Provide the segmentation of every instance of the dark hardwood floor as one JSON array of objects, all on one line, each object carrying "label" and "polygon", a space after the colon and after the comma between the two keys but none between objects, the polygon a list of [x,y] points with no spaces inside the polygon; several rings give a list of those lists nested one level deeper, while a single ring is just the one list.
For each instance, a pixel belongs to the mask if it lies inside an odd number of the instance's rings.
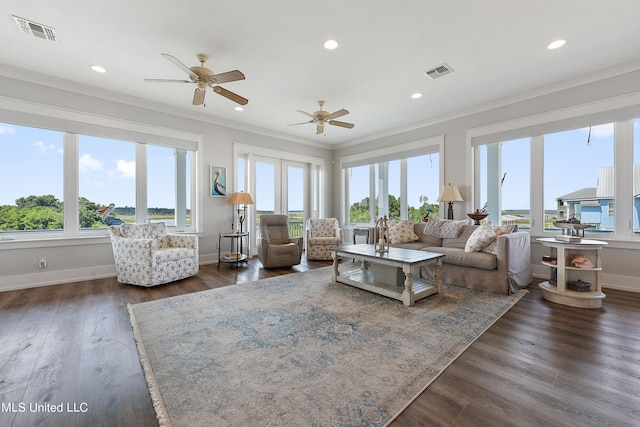
[{"label": "dark hardwood floor", "polygon": [[[391,426],[640,426],[640,294],[608,290],[603,309],[580,309],[563,306],[543,301],[536,285],[531,285],[529,293],[475,342],[423,393],[393,422]],[[127,304],[147,301],[330,265],[330,262],[305,262],[293,269],[264,270],[256,259],[238,269],[206,264],[195,277],[155,288],[142,288],[120,284],[112,278],[0,293],[0,426],[158,426],[131,332]]]}]

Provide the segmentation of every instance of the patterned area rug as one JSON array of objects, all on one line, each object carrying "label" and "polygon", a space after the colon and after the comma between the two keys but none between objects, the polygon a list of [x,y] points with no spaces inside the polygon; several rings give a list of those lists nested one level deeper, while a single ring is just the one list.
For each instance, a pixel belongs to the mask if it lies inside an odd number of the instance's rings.
[{"label": "patterned area rug", "polygon": [[136,342],[160,425],[169,426],[384,426],[405,409],[439,374],[481,334],[522,297],[523,293],[506,297],[443,284],[441,293],[419,301],[412,307],[406,307],[401,302],[344,285],[331,283],[331,267],[319,269],[129,306]]}]

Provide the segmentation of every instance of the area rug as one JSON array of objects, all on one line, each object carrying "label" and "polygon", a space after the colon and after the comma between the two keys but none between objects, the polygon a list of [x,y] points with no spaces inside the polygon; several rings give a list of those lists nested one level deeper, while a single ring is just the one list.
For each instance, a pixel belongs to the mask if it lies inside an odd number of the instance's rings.
[{"label": "area rug", "polygon": [[445,284],[440,293],[419,301],[412,307],[406,307],[401,302],[331,281],[331,267],[318,269],[133,305],[129,309],[138,350],[160,426],[384,426],[400,413],[481,334],[522,297],[523,293],[507,296],[485,293]]}]

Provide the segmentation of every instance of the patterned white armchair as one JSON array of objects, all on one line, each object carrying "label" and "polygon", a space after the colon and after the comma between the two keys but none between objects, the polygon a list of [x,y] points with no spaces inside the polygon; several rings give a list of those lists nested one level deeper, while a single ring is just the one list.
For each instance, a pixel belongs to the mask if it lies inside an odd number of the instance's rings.
[{"label": "patterned white armchair", "polygon": [[198,273],[199,269],[198,237],[193,235],[179,235],[167,234],[165,222],[138,224],[125,224],[110,227],[111,239],[117,274],[117,280],[122,283],[148,287],[162,284],[189,277]]},{"label": "patterned white armchair", "polygon": [[332,247],[341,246],[343,238],[343,231],[339,226],[339,221],[335,218],[331,218],[313,219],[311,218],[307,220],[305,232],[306,250],[307,259],[312,260],[332,260],[330,251]]}]

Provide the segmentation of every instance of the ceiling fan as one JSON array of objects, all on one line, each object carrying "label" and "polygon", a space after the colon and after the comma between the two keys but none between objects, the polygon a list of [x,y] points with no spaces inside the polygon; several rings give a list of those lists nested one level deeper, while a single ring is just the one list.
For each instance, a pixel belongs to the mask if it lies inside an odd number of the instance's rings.
[{"label": "ceiling fan", "polygon": [[204,63],[208,60],[208,56],[204,54],[198,54],[197,56],[201,64],[200,66],[188,67],[175,57],[165,53],[160,54],[189,75],[189,80],[159,79],[145,79],[145,81],[154,82],[187,83],[195,83],[197,87],[194,92],[193,105],[203,105],[207,87],[211,87],[214,92],[227,98],[241,105],[245,105],[249,102],[247,99],[217,85],[218,84],[231,82],[245,79],[244,74],[238,70],[217,74],[209,69],[204,67]]},{"label": "ceiling fan", "polygon": [[312,123],[316,123],[316,135],[322,134],[324,131],[324,125],[327,124],[346,128],[350,129],[354,127],[354,124],[335,120],[333,119],[349,114],[349,110],[343,109],[330,113],[321,109],[326,101],[318,101],[321,110],[316,111],[312,114],[298,109],[297,111],[311,118],[311,120],[305,122],[292,124],[289,126]]}]

